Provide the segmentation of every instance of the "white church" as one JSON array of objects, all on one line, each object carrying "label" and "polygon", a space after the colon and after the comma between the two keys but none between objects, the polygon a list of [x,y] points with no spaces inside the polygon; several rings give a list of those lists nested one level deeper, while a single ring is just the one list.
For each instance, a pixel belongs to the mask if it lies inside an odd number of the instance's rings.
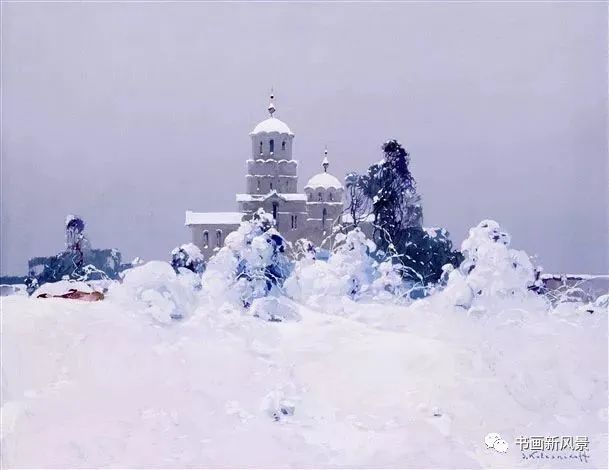
[{"label": "white church", "polygon": [[207,259],[223,245],[226,236],[238,228],[241,221],[249,219],[260,207],[273,215],[278,231],[290,242],[304,237],[321,247],[329,237],[334,223],[340,223],[343,211],[343,187],[340,181],[328,172],[329,163],[326,150],[322,163],[323,171],[309,179],[304,188],[304,193],[298,192],[298,161],[293,159],[292,148],[294,134],[287,124],[274,116],[275,108],[272,95],[268,110],[270,117],[256,125],[251,134],[251,158],[246,161],[247,168],[245,193],[236,194],[237,212],[186,212],[185,225],[191,229],[193,243],[199,247]]}]

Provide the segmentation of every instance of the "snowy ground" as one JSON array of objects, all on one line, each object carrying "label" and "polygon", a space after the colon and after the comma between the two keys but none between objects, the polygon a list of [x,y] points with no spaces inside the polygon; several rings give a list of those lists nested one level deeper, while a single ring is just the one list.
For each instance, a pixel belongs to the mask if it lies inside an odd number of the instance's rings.
[{"label": "snowy ground", "polygon": [[[210,302],[200,301],[189,317],[167,323],[112,294],[101,302],[9,296],[2,299],[2,467],[353,467],[522,467],[607,468],[607,314],[584,315],[564,308],[558,316],[526,305],[496,313],[439,309],[431,297],[407,306],[334,300],[316,310],[293,303],[302,320],[271,323]],[[589,436],[589,461],[524,460],[513,440],[518,436]],[[505,455],[485,446],[484,435],[497,431],[511,446]]]}]

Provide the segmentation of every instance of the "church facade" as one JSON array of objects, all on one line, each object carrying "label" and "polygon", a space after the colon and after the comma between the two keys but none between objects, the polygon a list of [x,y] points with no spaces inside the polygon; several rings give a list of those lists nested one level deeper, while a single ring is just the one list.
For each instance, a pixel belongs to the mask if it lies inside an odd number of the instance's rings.
[{"label": "church facade", "polygon": [[333,224],[341,222],[343,211],[343,186],[339,180],[328,172],[329,163],[326,150],[322,163],[323,171],[309,179],[302,193],[298,189],[298,162],[293,158],[292,149],[294,134],[287,124],[274,116],[275,110],[271,94],[271,102],[268,108],[270,117],[256,125],[250,134],[251,142],[251,156],[246,162],[247,169],[244,193],[236,194],[237,212],[199,212],[187,211],[185,224],[191,231],[193,243],[199,247],[207,259],[223,246],[226,235],[238,228],[241,220],[247,220],[260,208],[273,215],[278,231],[289,241],[295,241],[301,238],[306,238],[318,246],[324,246],[329,238]]}]

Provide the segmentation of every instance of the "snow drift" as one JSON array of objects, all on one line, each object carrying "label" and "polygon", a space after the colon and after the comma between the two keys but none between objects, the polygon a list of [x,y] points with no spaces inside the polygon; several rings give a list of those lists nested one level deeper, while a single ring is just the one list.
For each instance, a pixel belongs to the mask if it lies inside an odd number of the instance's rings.
[{"label": "snow drift", "polygon": [[[272,229],[248,224],[228,239],[202,276],[161,262],[149,262],[127,271],[122,282],[111,285],[104,301],[95,303],[11,296],[2,298],[2,466],[7,467],[379,467],[607,467],[607,298],[601,298],[593,305],[570,303],[554,305],[529,290],[533,271],[526,255],[511,249],[499,226],[487,220],[473,230],[463,246],[467,258],[461,267],[446,268],[444,279],[431,296],[415,301],[402,297],[402,285],[391,264],[379,264],[368,255],[374,249],[360,233],[350,232],[326,262],[307,255],[297,263],[283,284],[266,282],[286,260]],[[524,460],[513,441],[519,436],[588,435],[590,443],[587,462]],[[499,433],[509,446],[504,454],[486,446],[484,439],[489,433]]]}]

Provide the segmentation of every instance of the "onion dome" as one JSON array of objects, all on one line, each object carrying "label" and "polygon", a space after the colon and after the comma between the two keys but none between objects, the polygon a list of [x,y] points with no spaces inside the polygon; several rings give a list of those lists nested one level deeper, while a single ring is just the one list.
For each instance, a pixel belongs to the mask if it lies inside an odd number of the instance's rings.
[{"label": "onion dome", "polygon": [[324,172],[314,175],[308,182],[305,187],[315,189],[319,188],[328,189],[332,188],[337,189],[342,189],[343,186],[339,180],[334,176],[327,172],[329,166],[329,162],[327,156],[327,148],[324,153],[324,158],[322,162],[322,165],[324,169]]}]

